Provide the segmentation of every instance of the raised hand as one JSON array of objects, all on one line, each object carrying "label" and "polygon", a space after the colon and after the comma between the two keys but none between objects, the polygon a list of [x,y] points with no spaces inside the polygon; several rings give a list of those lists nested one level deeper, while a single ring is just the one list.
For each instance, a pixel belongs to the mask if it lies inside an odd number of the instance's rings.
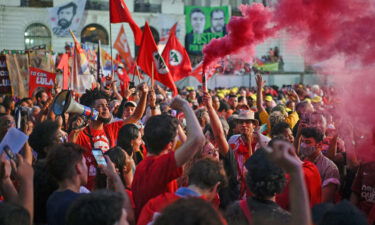
[{"label": "raised hand", "polygon": [[255,79],[256,81],[256,83],[258,88],[262,88],[264,87],[266,82],[264,81],[262,76],[260,75],[262,74],[257,74]]},{"label": "raised hand", "polygon": [[301,169],[302,163],[296,155],[293,145],[285,141],[280,140],[276,140],[273,144],[272,148],[268,147],[264,147],[269,154],[270,159],[274,161],[276,163],[283,169],[287,172],[290,173],[295,172]]},{"label": "raised hand", "polygon": [[138,88],[141,92],[146,93],[149,91],[149,87],[148,87],[147,83],[144,82],[142,83],[138,86]]},{"label": "raised hand", "polygon": [[174,98],[173,99],[170,105],[170,106],[172,109],[179,110],[181,111],[185,105],[188,105],[188,102],[180,97],[181,96],[177,96]]},{"label": "raised hand", "polygon": [[203,103],[207,108],[211,108],[212,106],[212,98],[210,94],[208,92],[204,92],[203,95]]}]

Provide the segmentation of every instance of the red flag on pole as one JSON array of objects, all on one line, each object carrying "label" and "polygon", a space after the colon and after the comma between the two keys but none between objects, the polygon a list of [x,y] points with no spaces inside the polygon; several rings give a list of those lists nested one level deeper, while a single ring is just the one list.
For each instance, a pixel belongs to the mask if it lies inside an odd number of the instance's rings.
[{"label": "red flag on pole", "polygon": [[110,0],[110,23],[119,23],[124,22],[129,23],[130,26],[134,34],[135,41],[136,45],[140,45],[142,38],[142,31],[135,22],[132,17],[131,14],[123,0]]},{"label": "red flag on pole", "polygon": [[125,93],[125,91],[129,84],[130,80],[130,79],[125,69],[125,68],[122,67],[120,63],[117,69],[117,74],[120,81],[121,94],[124,95]]},{"label": "red flag on pole", "polygon": [[127,72],[132,71],[132,69],[134,65],[134,61],[132,56],[131,55],[131,54],[128,42],[125,32],[124,28],[122,25],[121,27],[115,42],[114,43],[114,47],[119,53],[121,57],[124,61],[126,66]]},{"label": "red flag on pole", "polygon": [[175,82],[180,80],[188,76],[192,69],[190,60],[188,54],[185,49],[179,41],[177,37],[176,38],[176,34],[177,22],[172,28],[170,32],[170,35],[167,43],[163,51],[162,56],[166,63]]},{"label": "red flag on pole", "polygon": [[62,88],[63,90],[67,90],[69,86],[69,77],[70,73],[69,68],[69,57],[67,53],[64,53],[61,58],[57,68],[63,71],[63,81]]},{"label": "red flag on pole", "polygon": [[142,40],[138,56],[137,62],[144,72],[148,74],[151,78],[152,72],[152,63],[154,66],[154,79],[158,81],[168,87],[173,91],[174,95],[177,95],[177,89],[175,85],[172,77],[162,57],[159,53],[148,23],[146,22],[144,29]]}]

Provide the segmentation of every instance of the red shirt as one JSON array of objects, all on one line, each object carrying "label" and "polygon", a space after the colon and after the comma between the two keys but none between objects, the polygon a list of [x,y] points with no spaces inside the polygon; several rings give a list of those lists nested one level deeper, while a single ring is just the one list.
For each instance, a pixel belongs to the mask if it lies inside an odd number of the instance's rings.
[{"label": "red shirt", "polygon": [[177,184],[176,179],[182,175],[182,167],[177,167],[176,160],[175,162],[174,152],[169,152],[169,153],[156,156],[148,156],[137,165],[132,184],[132,188],[133,196],[136,208],[135,211],[136,218],[138,218],[142,208],[150,199],[167,192],[175,192],[177,189]]},{"label": "red shirt", "polygon": [[[88,182],[86,187],[92,191],[95,186],[95,181],[97,164],[95,159],[92,153],[92,149],[100,149],[104,152],[108,151],[111,148],[115,146],[118,134],[119,129],[124,125],[123,121],[119,121],[104,125],[104,129],[100,130],[90,129],[87,127],[82,131],[78,135],[76,143],[80,145],[85,149],[84,156],[85,157],[88,170]],[[91,141],[89,136],[90,134],[92,136]]]},{"label": "red shirt", "polygon": [[[302,167],[303,171],[309,199],[310,207],[312,207],[316,204],[317,204],[321,203],[322,191],[322,184],[320,175],[318,170],[315,164],[311,162],[305,161],[304,160]],[[289,199],[289,188],[290,178],[291,177],[287,176],[287,184],[285,188],[282,193],[281,193],[276,196],[276,201],[279,206],[287,210],[289,210],[290,206]]]},{"label": "red shirt", "polygon": [[138,219],[137,224],[138,225],[146,225],[153,220],[154,216],[157,213],[161,212],[165,207],[171,204],[180,198],[180,196],[179,196],[174,193],[164,193],[148,201],[146,205],[143,208]]}]

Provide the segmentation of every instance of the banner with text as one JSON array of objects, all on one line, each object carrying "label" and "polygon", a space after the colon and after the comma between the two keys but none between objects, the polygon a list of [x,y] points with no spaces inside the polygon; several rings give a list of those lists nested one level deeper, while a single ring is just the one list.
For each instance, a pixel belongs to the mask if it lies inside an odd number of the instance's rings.
[{"label": "banner with text", "polygon": [[53,89],[56,77],[56,74],[45,71],[33,67],[29,67],[29,96],[32,96],[36,88],[44,88],[49,94],[52,89]]},{"label": "banner with text", "polygon": [[186,30],[185,43],[185,47],[187,51],[190,55],[202,55],[202,50],[204,45],[209,43],[212,39],[221,37],[225,36],[227,32],[226,27],[229,21],[229,9],[227,6],[217,7],[205,7],[189,6],[185,6]]},{"label": "banner with text", "polygon": [[0,94],[11,94],[12,92],[10,80],[8,71],[6,61],[6,56],[4,55],[0,55]]}]

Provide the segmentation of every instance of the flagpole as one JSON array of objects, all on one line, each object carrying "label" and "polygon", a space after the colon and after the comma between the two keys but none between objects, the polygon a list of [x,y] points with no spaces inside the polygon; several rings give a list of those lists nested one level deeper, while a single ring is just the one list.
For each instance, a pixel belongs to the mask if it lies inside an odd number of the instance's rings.
[{"label": "flagpole", "polygon": [[153,90],[154,84],[154,63],[152,63],[152,71],[151,84],[151,90]]},{"label": "flagpole", "polygon": [[110,46],[111,62],[111,77],[113,80],[114,76],[113,62],[112,47],[112,29],[111,22],[109,23],[110,27],[109,25],[110,36],[109,41]]}]

